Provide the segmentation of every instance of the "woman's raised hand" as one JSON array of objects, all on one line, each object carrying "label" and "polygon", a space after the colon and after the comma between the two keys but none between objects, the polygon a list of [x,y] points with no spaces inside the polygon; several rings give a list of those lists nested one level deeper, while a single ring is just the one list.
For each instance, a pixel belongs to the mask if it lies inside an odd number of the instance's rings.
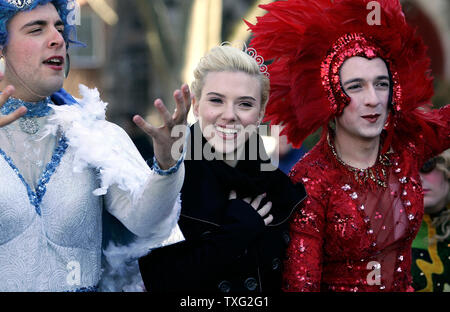
[{"label": "woman's raised hand", "polygon": [[[191,97],[188,85],[184,84],[181,88],[181,90],[176,90],[173,95],[176,103],[176,107],[175,112],[171,115],[164,104],[161,99],[155,100],[154,105],[164,121],[164,125],[158,128],[153,126],[144,120],[141,116],[137,115],[132,118],[136,125],[152,138],[153,142],[154,154],[161,169],[166,170],[173,166],[178,160],[173,158],[172,147],[176,141],[180,140],[180,137],[172,136],[172,130],[175,126],[186,125],[187,123],[187,117],[191,103]],[[185,134],[184,132],[181,137]]]}]

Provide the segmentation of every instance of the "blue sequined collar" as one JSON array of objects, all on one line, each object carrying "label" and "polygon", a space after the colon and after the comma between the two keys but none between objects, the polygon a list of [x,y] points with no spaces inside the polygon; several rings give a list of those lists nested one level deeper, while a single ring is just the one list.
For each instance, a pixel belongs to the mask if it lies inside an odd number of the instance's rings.
[{"label": "blue sequined collar", "polygon": [[11,113],[20,107],[24,105],[27,109],[27,113],[23,117],[39,117],[48,116],[52,109],[47,105],[52,104],[51,98],[48,97],[41,101],[37,102],[26,102],[22,100],[16,98],[10,97],[1,108],[0,110],[2,114],[7,115]]}]

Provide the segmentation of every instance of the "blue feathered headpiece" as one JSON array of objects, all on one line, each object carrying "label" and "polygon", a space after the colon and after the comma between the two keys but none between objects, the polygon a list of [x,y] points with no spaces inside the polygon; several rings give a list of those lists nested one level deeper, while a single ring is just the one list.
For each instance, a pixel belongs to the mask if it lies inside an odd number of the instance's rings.
[{"label": "blue feathered headpiece", "polygon": [[61,18],[64,24],[64,31],[63,36],[68,47],[70,43],[80,43],[76,41],[75,11],[76,5],[75,0],[0,0],[0,46],[6,46],[8,42],[8,33],[7,28],[9,20],[19,12],[32,10],[39,5],[45,5],[48,3],[52,3],[55,7]]}]

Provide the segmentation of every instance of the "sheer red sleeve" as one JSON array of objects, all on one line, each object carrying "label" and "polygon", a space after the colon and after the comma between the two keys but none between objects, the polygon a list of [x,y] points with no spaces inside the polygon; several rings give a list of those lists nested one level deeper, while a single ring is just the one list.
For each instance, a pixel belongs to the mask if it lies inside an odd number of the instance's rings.
[{"label": "sheer red sleeve", "polygon": [[301,181],[305,186],[308,196],[293,214],[290,226],[290,242],[287,251],[287,257],[284,268],[283,277],[283,291],[291,292],[310,291],[320,291],[320,284],[322,272],[324,232],[325,220],[325,204],[323,196],[324,192],[321,192],[322,185],[317,179],[306,177],[306,174],[302,168],[309,167],[297,164],[291,173],[291,177],[294,182]]}]

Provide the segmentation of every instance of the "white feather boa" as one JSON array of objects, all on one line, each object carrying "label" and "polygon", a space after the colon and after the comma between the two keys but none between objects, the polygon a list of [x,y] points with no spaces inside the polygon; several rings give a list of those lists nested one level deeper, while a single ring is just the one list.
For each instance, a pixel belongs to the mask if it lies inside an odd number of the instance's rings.
[{"label": "white feather boa", "polygon": [[[61,130],[68,140],[69,147],[73,148],[74,156],[74,172],[80,172],[89,167],[99,170],[101,181],[100,187],[92,192],[98,196],[106,194],[110,186],[116,184],[121,189],[131,194],[132,202],[137,202],[141,197],[150,176],[156,173],[148,167],[131,140],[122,128],[105,120],[105,114],[107,103],[102,102],[97,89],[90,89],[83,85],[79,85],[82,99],[76,99],[77,104],[69,105],[50,105],[55,113],[49,117],[49,122],[46,127],[44,136],[51,134],[55,135]],[[103,252],[106,261],[102,270],[102,278],[99,285],[100,291],[143,291],[144,287],[137,262],[138,258],[149,253],[149,242],[144,238],[138,238],[132,243],[125,246],[118,246],[110,243]],[[185,240],[177,224],[182,202],[178,196],[173,213],[170,217],[174,220],[170,236],[157,246],[152,245],[152,249]]]},{"label": "white feather boa", "polygon": [[81,172],[88,167],[95,167],[100,171],[101,186],[94,191],[94,195],[104,195],[112,184],[116,184],[121,189],[130,193],[134,202],[138,201],[142,195],[145,186],[150,176],[155,173],[148,167],[131,140],[122,128],[105,120],[105,112],[107,104],[101,101],[98,89],[90,89],[84,85],[80,85],[81,99],[76,99],[79,104],[69,105],[49,105],[56,111],[49,119],[45,135],[51,134],[55,135],[61,129],[69,141],[69,146],[75,149],[74,172]]}]

